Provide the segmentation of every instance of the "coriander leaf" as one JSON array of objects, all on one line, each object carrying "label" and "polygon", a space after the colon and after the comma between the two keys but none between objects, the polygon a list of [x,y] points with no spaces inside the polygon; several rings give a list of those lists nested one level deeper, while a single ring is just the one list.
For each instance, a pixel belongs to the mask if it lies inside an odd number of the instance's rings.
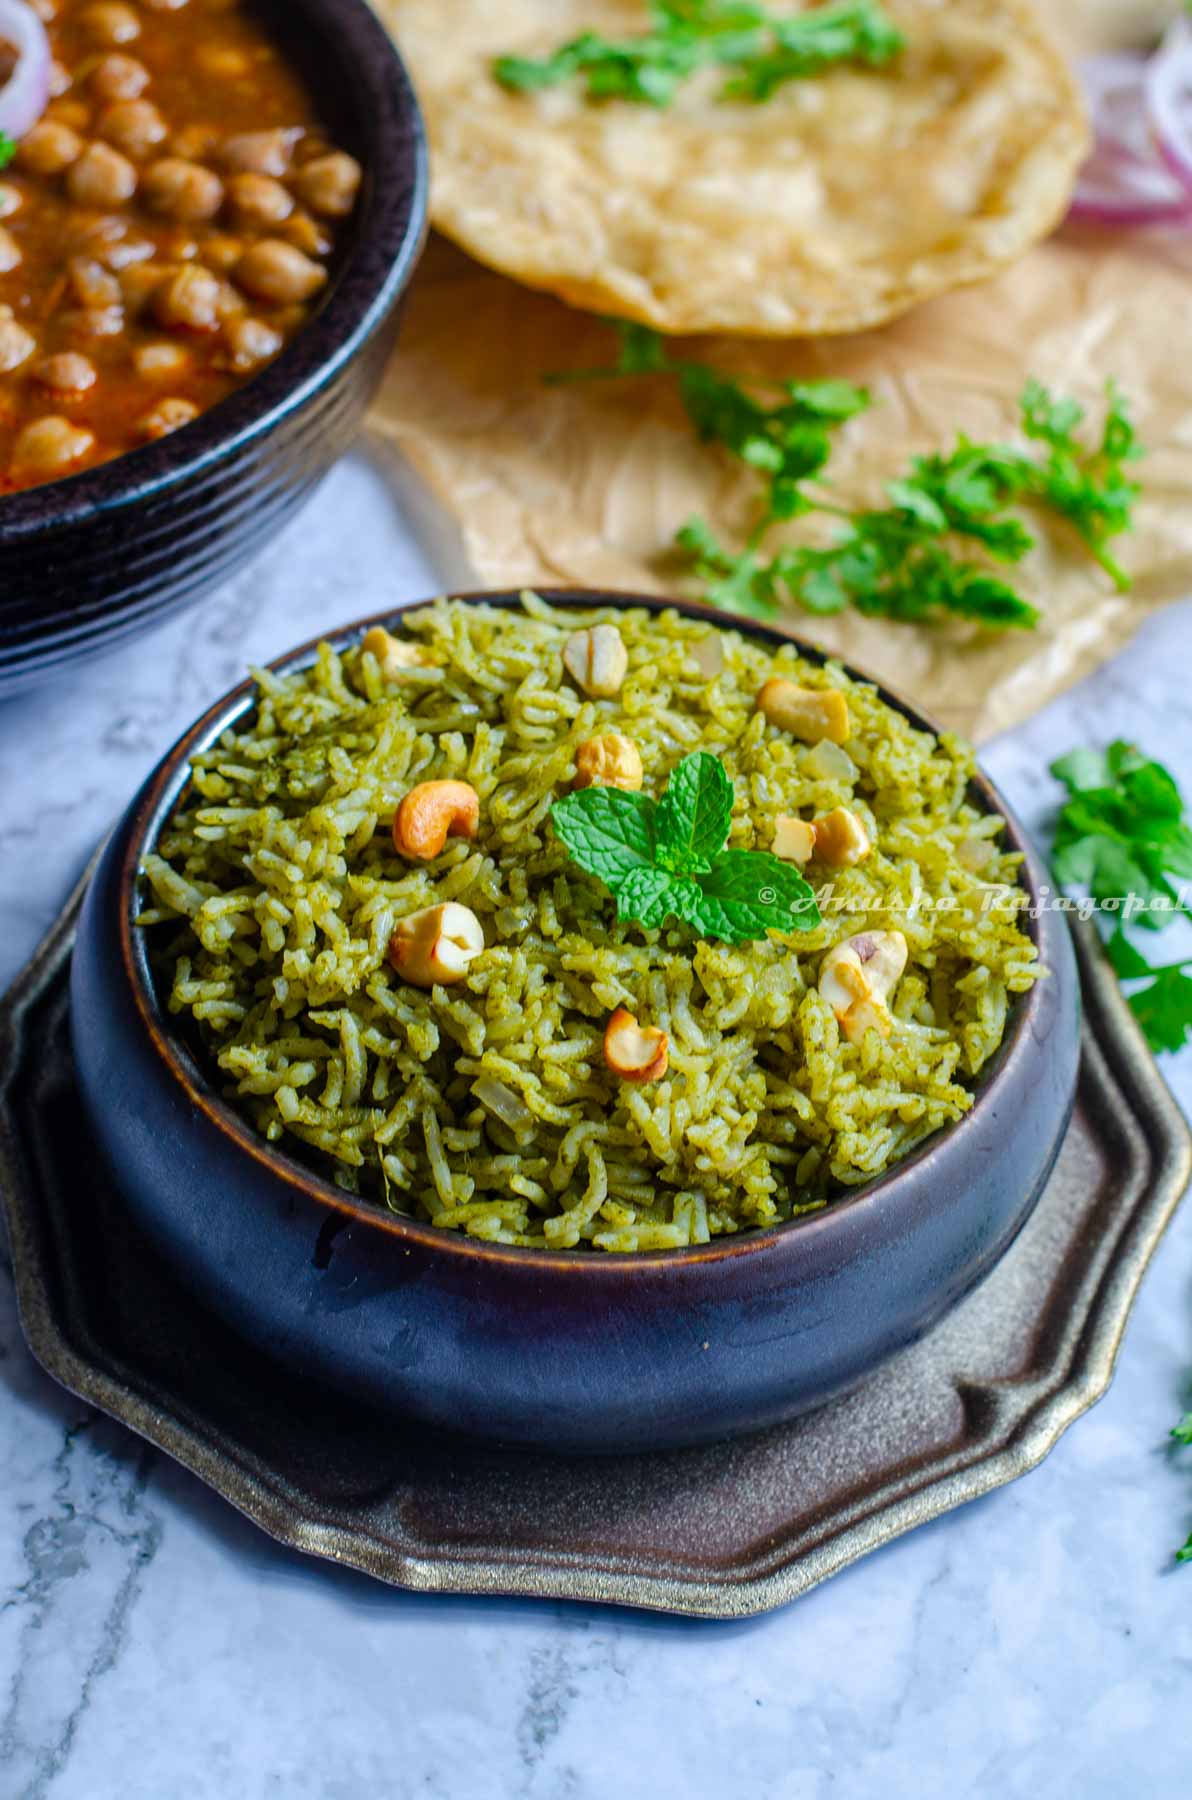
[{"label": "coriander leaf", "polygon": [[1052,762],[1049,772],[1066,787],[1071,795],[1083,790],[1101,788],[1109,784],[1108,764],[1105,753],[1088,747],[1079,747]]},{"label": "coriander leaf", "polygon": [[666,371],[670,366],[666,345],[662,335],[650,327],[631,321],[611,321],[619,336],[619,355],[616,373],[622,375],[633,375]]},{"label": "coriander leaf", "polygon": [[6,132],[0,131],[0,170],[8,166],[16,155],[18,146],[16,140]]},{"label": "coriander leaf", "polygon": [[677,874],[701,874],[711,867],[711,860],[723,847],[728,836],[734,800],[734,787],[719,758],[705,752],[697,752],[684,757],[672,773],[657,807],[655,818],[656,858],[660,866]]},{"label": "coriander leaf", "polygon": [[839,378],[825,378],[816,380],[792,381],[783,384],[790,399],[807,414],[821,418],[842,422],[867,410],[871,403],[869,390]]},{"label": "coriander leaf", "polygon": [[1179,1442],[1186,1445],[1192,1445],[1192,1411],[1184,1416],[1172,1430],[1171,1435]]},{"label": "coriander leaf", "polygon": [[1149,985],[1129,997],[1129,1003],[1152,1049],[1174,1053],[1182,1049],[1192,1036],[1192,979],[1177,964],[1158,972]]},{"label": "coriander leaf", "polygon": [[570,794],[555,802],[550,811],[556,832],[576,862],[588,873],[597,877],[616,894],[621,883],[636,870],[654,867],[654,802],[649,797],[612,787],[596,786]]},{"label": "coriander leaf", "polygon": [[1143,955],[1135,948],[1119,925],[1105,946],[1108,959],[1116,974],[1123,980],[1147,977],[1152,973],[1151,966]]},{"label": "coriander leaf", "polygon": [[1045,445],[1048,454],[1033,476],[1032,490],[1055,511],[1068,519],[1120,590],[1128,589],[1131,580],[1109,554],[1107,543],[1130,527],[1134,502],[1141,488],[1126,477],[1125,466],[1143,455],[1123,396],[1112,381],[1106,384],[1107,411],[1097,449],[1088,452],[1073,435],[1085,416],[1075,401],[1054,399],[1042,384],[1031,379],[1021,395],[1022,424],[1027,437]]},{"label": "coriander leaf", "polygon": [[[852,604],[862,614],[904,622],[932,621],[950,615],[989,629],[1032,629],[1039,619],[1035,607],[989,565],[1019,563],[1034,546],[1035,537],[1010,506],[1040,504],[1067,518],[1120,587],[1126,579],[1105,551],[1109,539],[1128,526],[1137,485],[1122,476],[1122,465],[1141,454],[1124,403],[1112,385],[1100,442],[1091,449],[1074,437],[1085,416],[1077,401],[1054,397],[1038,382],[1028,382],[1022,397],[1023,430],[1033,451],[959,437],[950,452],[913,457],[908,474],[888,484],[888,507],[851,511],[834,504],[822,483],[835,429],[869,405],[868,391],[840,380],[745,381],[691,360],[672,360],[661,338],[647,328],[621,324],[618,364],[547,379],[582,379],[663,373],[675,379],[688,416],[703,440],[717,443],[758,473],[763,483],[762,507],[741,550],[721,544],[704,520],[691,519],[675,538],[710,605],[766,618],[786,599],[811,614],[830,615]],[[783,543],[768,556],[761,545],[771,526],[819,512],[841,521],[835,544]],[[1182,832],[1180,853],[1192,874],[1192,832]],[[984,563],[958,553],[966,540],[984,555]],[[780,396],[772,402],[761,396],[767,387]]]},{"label": "coriander leaf", "polygon": [[732,553],[723,549],[704,520],[692,519],[676,533],[675,546],[691,560],[692,572],[703,582],[708,603],[728,610],[763,617],[771,615],[776,609],[772,566],[752,552]]},{"label": "coriander leaf", "polygon": [[704,66],[721,65],[736,71],[722,97],[763,101],[788,79],[818,75],[838,62],[855,61],[875,68],[887,63],[904,45],[877,0],[841,0],[794,19],[773,18],[765,7],[732,0],[649,0],[650,29],[638,36],[614,41],[589,30],[545,57],[498,56],[491,65],[495,80],[513,91],[533,91],[577,77],[583,78],[589,100],[619,99],[663,107],[669,104],[682,84]]},{"label": "coriander leaf", "polygon": [[737,74],[725,85],[724,98],[764,102],[787,81],[817,75],[832,64],[852,60],[876,68],[890,62],[905,46],[905,41],[874,0],[841,0],[840,4],[823,6],[773,23],[774,47],[739,59]]},{"label": "coriander leaf", "polygon": [[786,932],[812,929],[821,921],[812,888],[791,864],[764,852],[724,851],[707,874],[698,877],[698,926],[704,933],[736,942],[763,936],[771,929]]},{"label": "coriander leaf", "polygon": [[668,915],[678,912],[673,891],[677,885],[666,870],[654,867],[641,867],[631,871],[616,888],[617,916],[622,921],[636,921],[648,928],[656,928],[662,925]]}]

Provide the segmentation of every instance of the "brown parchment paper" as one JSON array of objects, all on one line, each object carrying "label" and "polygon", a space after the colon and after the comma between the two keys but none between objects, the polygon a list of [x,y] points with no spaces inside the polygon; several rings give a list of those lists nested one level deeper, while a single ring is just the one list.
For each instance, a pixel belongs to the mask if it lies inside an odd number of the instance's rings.
[{"label": "brown parchment paper", "polygon": [[[1029,373],[1083,400],[1098,425],[1102,384],[1112,374],[1129,394],[1148,455],[1138,471],[1144,485],[1133,532],[1116,546],[1134,586],[1121,595],[1063,528],[1033,520],[1040,542],[1016,576],[1043,616],[1036,632],[989,633],[960,623],[908,627],[849,614],[825,621],[792,609],[783,622],[887,680],[941,720],[978,740],[1020,721],[1124,645],[1150,611],[1192,593],[1192,233],[1068,228],[992,282],[944,297],[879,330],[842,339],[781,343],[685,339],[688,350],[737,373],[848,377],[873,389],[874,406],[841,432],[831,466],[832,483],[854,503],[879,503],[882,487],[916,452],[950,446],[959,431],[984,440],[1014,437],[1019,389]],[[742,542],[757,492],[756,479],[716,447],[698,444],[668,381],[656,378],[569,386],[544,386],[544,373],[610,362],[613,336],[600,321],[494,274],[440,240],[433,240],[411,290],[402,336],[370,419],[374,432],[395,443],[458,521],[469,560],[483,585],[574,584],[693,594],[668,552],[675,529],[699,513],[728,544]],[[1058,7],[1069,43],[1093,41],[1088,7]]]}]

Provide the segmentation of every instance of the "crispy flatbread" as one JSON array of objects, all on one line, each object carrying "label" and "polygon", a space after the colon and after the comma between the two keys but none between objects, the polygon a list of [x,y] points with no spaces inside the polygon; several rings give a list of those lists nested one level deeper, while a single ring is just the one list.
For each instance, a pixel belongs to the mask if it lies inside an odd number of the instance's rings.
[{"label": "crispy flatbread", "polygon": [[[1075,82],[1024,0],[890,0],[888,10],[908,40],[903,56],[881,71],[848,66],[786,85],[763,104],[723,102],[723,73],[709,69],[687,83],[665,110],[620,100],[591,103],[578,80],[528,94],[504,90],[490,72],[497,54],[546,55],[585,29],[622,37],[646,30],[649,15],[639,0],[376,0],[408,61],[424,108],[432,147],[432,217],[438,227],[483,263],[578,306],[641,321],[667,332],[713,332],[780,337],[843,333],[879,324],[932,295],[980,279],[1016,259],[1061,218],[1087,145],[1087,126]],[[795,13],[800,7],[775,0],[774,11]]]}]

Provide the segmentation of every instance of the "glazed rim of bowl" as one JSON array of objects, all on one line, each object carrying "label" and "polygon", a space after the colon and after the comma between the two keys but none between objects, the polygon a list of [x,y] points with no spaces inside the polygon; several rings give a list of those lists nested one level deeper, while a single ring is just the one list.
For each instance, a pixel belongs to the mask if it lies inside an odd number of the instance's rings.
[{"label": "glazed rim of bowl", "polygon": [[[334,28],[346,46],[344,63],[352,68],[361,116],[368,119],[374,159],[365,169],[361,203],[325,301],[271,364],[175,434],[119,454],[95,467],[3,497],[0,543],[90,524],[96,518],[200,479],[211,467],[258,437],[267,436],[281,420],[334,380],[378,328],[407,282],[427,234],[428,158],[425,130],[410,78],[392,39],[364,0],[337,0]],[[309,24],[299,4],[296,28]]]},{"label": "glazed rim of bowl", "polygon": [[[694,1246],[599,1255],[589,1250],[550,1250],[486,1242],[405,1214],[386,1211],[376,1202],[342,1190],[293,1157],[267,1143],[223,1097],[165,1015],[151,971],[146,935],[135,928],[140,863],[177,805],[188,782],[190,760],[253,710],[256,686],[251,676],[216,702],[166,754],[145,787],[134,814],[120,872],[118,906],[122,963],[140,1018],[159,1057],[209,1123],[272,1174],[301,1189],[308,1198],[351,1219],[438,1251],[540,1269],[553,1265],[590,1268],[594,1279],[619,1267],[660,1268],[759,1252],[786,1234],[830,1231],[842,1211],[893,1205],[928,1170],[943,1146],[981,1110],[991,1106],[1032,1043],[1043,991],[1040,981],[1012,1001],[1003,1041],[976,1082],[972,1107],[963,1117],[936,1131],[890,1170],[831,1201],[824,1209],[768,1227],[753,1227]],[[534,588],[549,605],[582,610],[600,606],[669,611],[778,646],[791,643],[805,659],[821,664],[836,658],[783,628],[735,619],[701,603],[624,591]],[[319,645],[326,642],[342,652],[373,626],[391,624],[433,602],[423,599],[405,602],[313,638],[266,665],[273,673],[293,674],[311,665]],[[1019,880],[1033,903],[1038,899],[1033,854],[1020,825],[982,772],[976,771],[970,788],[977,805],[1003,819],[1006,848],[1023,855]],[[918,728],[939,736],[939,728],[914,705],[844,662],[847,674],[874,687],[881,698]],[[512,607],[518,601],[517,590],[479,590],[447,596],[458,602]],[[1026,926],[1038,948],[1038,919],[1033,905]]]}]

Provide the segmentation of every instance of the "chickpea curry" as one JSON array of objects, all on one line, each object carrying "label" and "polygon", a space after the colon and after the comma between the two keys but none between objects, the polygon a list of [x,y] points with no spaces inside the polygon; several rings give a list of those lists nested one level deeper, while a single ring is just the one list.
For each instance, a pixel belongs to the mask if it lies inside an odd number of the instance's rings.
[{"label": "chickpea curry", "polygon": [[337,228],[353,210],[362,174],[359,164],[328,141],[303,82],[239,0],[34,0],[53,49],[49,103],[0,175],[0,493],[27,488],[102,462],[182,426],[239,387],[278,353],[306,321],[325,286]]}]

